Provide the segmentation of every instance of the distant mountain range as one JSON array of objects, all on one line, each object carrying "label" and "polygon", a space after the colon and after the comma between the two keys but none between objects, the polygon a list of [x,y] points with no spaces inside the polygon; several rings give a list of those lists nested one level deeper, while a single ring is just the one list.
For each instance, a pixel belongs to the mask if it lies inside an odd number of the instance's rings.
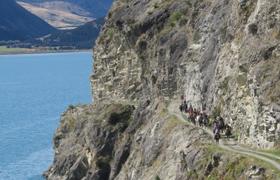
[{"label": "distant mountain range", "polygon": [[92,20],[104,17],[106,14],[112,3],[112,0],[18,0],[18,3],[31,12],[36,15],[43,19],[50,24],[55,27],[61,29],[72,29]]},{"label": "distant mountain range", "polygon": [[[82,9],[83,9],[89,13],[91,17],[97,18],[104,17],[106,14],[109,8],[111,7],[113,0],[21,0],[19,1],[35,4],[54,3],[54,5],[59,2],[61,3],[65,3],[67,7],[68,2],[69,3],[72,4],[72,5],[80,7]],[[78,10],[78,13],[74,7],[72,10],[70,9],[74,14],[77,13],[75,14],[81,15],[81,14]],[[55,8],[57,7],[52,7]]]},{"label": "distant mountain range", "polygon": [[12,0],[0,0],[0,46],[6,46],[10,48],[37,48],[44,47],[54,49],[87,49],[92,47],[104,22],[104,18],[113,0],[66,0],[62,1],[56,0],[22,0],[18,1]]},{"label": "distant mountain range", "polygon": [[47,23],[38,17],[29,12],[25,9],[12,0],[0,0],[0,40],[23,40],[37,37],[52,33],[53,32],[57,30],[51,26]]},{"label": "distant mountain range", "polygon": [[[82,25],[93,20],[94,20],[86,11],[70,3],[64,2],[47,2],[40,4],[34,4],[23,2],[18,1],[19,4],[26,9],[32,13],[36,15],[50,24],[56,28],[61,29],[72,29]],[[74,13],[72,12],[77,12],[80,14]]]},{"label": "distant mountain range", "polygon": [[39,38],[27,41],[25,42],[29,42],[38,46],[60,47],[70,49],[88,49],[93,47],[95,39],[97,38],[99,33],[100,29],[104,22],[104,18],[100,18],[95,21],[89,22],[77,28],[69,30],[61,30],[51,34],[44,37]]}]

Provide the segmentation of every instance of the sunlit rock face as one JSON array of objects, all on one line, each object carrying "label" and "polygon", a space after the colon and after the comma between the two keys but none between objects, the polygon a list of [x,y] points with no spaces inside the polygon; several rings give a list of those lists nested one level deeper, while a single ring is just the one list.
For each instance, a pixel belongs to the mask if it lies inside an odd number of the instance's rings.
[{"label": "sunlit rock face", "polygon": [[55,161],[46,174],[47,179],[94,179],[98,180],[117,179],[121,180],[160,179],[173,180],[190,179],[221,179],[280,178],[271,174],[271,169],[264,170],[261,164],[249,158],[240,156],[230,152],[221,151],[214,143],[211,136],[201,129],[188,125],[169,111],[177,109],[183,94],[190,105],[198,109],[203,109],[210,114],[221,115],[233,128],[233,132],[239,142],[256,147],[271,147],[279,145],[280,90],[279,43],[280,39],[279,2],[275,0],[268,1],[192,0],[116,0],[113,5],[94,49],[94,63],[91,77],[93,101],[92,105],[71,107],[62,115],[61,122],[54,139]]},{"label": "sunlit rock face", "polygon": [[240,141],[260,147],[268,147],[275,146],[279,140],[280,127],[278,123],[280,115],[279,109],[280,85],[279,79],[280,75],[279,47],[280,33],[279,14],[280,8],[277,0],[267,2],[263,1],[208,1],[155,1],[131,1],[127,2],[119,1],[115,2],[110,12],[105,26],[95,48],[95,54],[94,75],[92,76],[93,94],[95,100],[116,98],[134,100],[149,98],[164,97],[168,98],[184,94],[189,102],[198,108],[206,107],[209,113],[218,110],[221,114],[235,129]]}]

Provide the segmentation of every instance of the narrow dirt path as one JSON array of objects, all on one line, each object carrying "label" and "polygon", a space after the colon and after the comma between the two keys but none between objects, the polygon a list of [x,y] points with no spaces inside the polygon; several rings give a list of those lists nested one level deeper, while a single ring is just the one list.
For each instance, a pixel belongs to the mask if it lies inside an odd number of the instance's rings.
[{"label": "narrow dirt path", "polygon": [[238,149],[244,151],[251,152],[261,155],[266,156],[270,158],[277,159],[275,160],[280,160],[280,157],[276,155],[269,153],[259,151],[251,150],[253,149],[248,149],[238,145],[234,145],[236,146],[232,146],[233,148]]},{"label": "narrow dirt path", "polygon": [[[221,148],[228,151],[253,157],[266,162],[272,165],[277,169],[280,170],[280,163],[274,160],[280,160],[280,157],[277,156],[273,154],[257,151],[253,150],[248,148],[242,147],[235,141],[228,141],[224,139],[221,139],[220,143],[217,145]],[[168,112],[173,115],[174,115],[179,119],[192,126],[202,129],[206,132],[213,137],[213,134],[211,130],[206,128],[201,128],[192,124],[187,121],[186,120],[186,115],[185,115],[179,111],[179,102],[172,102],[168,107]]]}]

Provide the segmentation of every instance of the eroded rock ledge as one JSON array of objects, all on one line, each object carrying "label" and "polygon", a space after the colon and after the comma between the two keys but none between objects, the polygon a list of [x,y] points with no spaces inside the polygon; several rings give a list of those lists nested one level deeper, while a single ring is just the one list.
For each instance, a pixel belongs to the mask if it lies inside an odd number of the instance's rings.
[{"label": "eroded rock ledge", "polygon": [[168,114],[165,108],[165,104],[158,102],[153,105],[144,103],[138,107],[124,103],[113,103],[96,106],[92,106],[88,105],[69,108],[62,116],[60,128],[58,129],[54,138],[55,150],[55,156],[54,163],[45,174],[47,179],[56,180],[105,180],[109,179],[130,180],[149,179],[154,180],[155,178],[164,179],[181,179],[224,178],[239,178],[246,179],[253,176],[257,178],[264,179],[268,177],[277,179],[277,175],[266,165],[252,159],[229,153],[224,151],[216,146],[209,135],[199,128],[192,127],[179,120],[174,116]]}]

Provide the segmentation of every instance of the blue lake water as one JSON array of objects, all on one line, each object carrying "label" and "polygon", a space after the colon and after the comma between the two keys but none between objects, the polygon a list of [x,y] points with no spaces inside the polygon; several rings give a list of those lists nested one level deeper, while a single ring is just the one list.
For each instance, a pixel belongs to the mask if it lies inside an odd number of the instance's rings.
[{"label": "blue lake water", "polygon": [[41,175],[49,166],[53,161],[52,140],[56,128],[58,127],[60,115],[70,104],[91,103],[90,86],[89,78],[91,71],[92,57],[92,53],[88,52],[74,53],[43,54],[29,55],[10,55],[0,56],[0,180],[39,180],[43,179]]}]

